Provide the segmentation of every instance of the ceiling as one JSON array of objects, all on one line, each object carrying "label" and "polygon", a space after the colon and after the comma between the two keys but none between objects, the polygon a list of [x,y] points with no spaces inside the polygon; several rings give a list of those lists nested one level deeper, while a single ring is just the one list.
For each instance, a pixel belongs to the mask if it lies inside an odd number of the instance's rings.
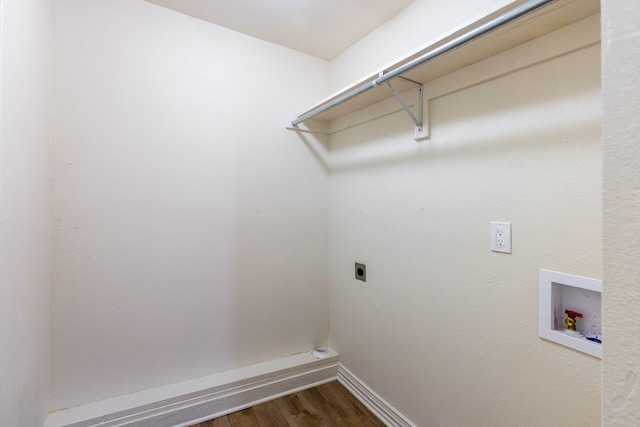
[{"label": "ceiling", "polygon": [[396,14],[414,0],[179,0],[146,0],[159,5],[255,37],[284,46],[327,60],[333,59],[374,29]]}]

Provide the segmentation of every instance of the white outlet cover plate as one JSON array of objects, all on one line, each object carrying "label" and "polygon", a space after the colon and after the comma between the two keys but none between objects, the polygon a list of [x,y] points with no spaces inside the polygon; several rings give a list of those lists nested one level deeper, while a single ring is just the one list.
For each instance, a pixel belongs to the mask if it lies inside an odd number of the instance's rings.
[{"label": "white outlet cover plate", "polygon": [[[491,222],[491,250],[495,252],[508,253],[512,253],[511,246],[511,223],[507,222]],[[502,233],[500,240],[503,244],[499,244],[499,238]]]}]

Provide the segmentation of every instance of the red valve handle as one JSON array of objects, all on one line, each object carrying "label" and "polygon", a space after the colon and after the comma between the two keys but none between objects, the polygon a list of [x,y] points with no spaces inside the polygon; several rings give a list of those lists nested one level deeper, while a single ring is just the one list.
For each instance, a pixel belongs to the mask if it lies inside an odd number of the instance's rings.
[{"label": "red valve handle", "polygon": [[577,312],[570,310],[565,310],[565,313],[569,316],[567,317],[573,318],[577,318],[575,317],[581,318],[583,317],[582,313]]}]

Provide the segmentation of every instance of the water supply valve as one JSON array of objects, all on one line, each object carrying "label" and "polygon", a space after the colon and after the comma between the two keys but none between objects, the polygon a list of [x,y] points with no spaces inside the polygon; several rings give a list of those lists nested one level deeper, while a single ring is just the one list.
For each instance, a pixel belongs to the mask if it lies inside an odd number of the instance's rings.
[{"label": "water supply valve", "polygon": [[576,318],[582,318],[583,314],[569,309],[565,310],[565,314],[567,314],[567,318],[565,320],[565,324],[567,325],[567,329],[565,329],[565,332],[574,335],[578,336],[582,336],[582,333],[576,330]]}]

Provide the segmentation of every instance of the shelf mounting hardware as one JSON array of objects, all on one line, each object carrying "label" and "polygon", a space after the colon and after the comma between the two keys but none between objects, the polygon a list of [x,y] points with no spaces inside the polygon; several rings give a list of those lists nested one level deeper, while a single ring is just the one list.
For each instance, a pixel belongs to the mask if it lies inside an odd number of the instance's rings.
[{"label": "shelf mounting hardware", "polygon": [[401,76],[397,78],[417,86],[418,90],[418,95],[415,108],[416,108],[416,112],[414,113],[404,100],[398,91],[395,89],[390,80],[386,81],[386,83],[398,101],[411,118],[415,125],[415,129],[414,136],[417,142],[429,138],[428,132],[425,128],[424,117],[423,90],[423,86],[422,84],[405,78]]},{"label": "shelf mounting hardware", "polygon": [[[365,82],[327,102],[322,104],[290,121],[290,127],[295,128],[304,121],[312,118],[342,103],[384,83],[447,53],[457,48],[496,30],[525,16],[557,1],[558,0],[528,0],[528,1],[493,19],[407,62],[379,75],[377,78]],[[423,131],[427,128],[423,126]]]}]

